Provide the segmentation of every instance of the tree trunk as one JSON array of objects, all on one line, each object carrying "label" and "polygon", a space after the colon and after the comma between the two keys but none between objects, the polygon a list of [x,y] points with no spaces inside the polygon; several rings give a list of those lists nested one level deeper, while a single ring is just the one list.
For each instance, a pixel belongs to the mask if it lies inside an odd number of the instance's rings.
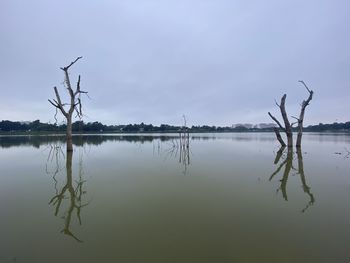
[{"label": "tree trunk", "polygon": [[72,134],[72,117],[70,116],[71,117],[67,117],[67,128],[66,132],[67,148],[67,152],[71,152],[73,151]]},{"label": "tree trunk", "polygon": [[[279,105],[276,101],[276,105],[280,108],[280,110],[283,120],[284,124],[284,128],[282,125],[270,112],[268,112],[269,116],[274,120],[281,130],[285,132],[287,139],[287,143],[288,147],[293,147],[293,138],[292,127],[288,119],[288,118],[285,107],[286,96],[288,96],[285,93],[281,99],[281,101]],[[274,129],[276,136],[281,145],[284,146],[286,145],[281,136],[278,129]]]},{"label": "tree trunk", "polygon": [[293,147],[293,135],[291,131],[286,133],[287,137],[287,141],[288,147]]},{"label": "tree trunk", "polygon": [[293,147],[293,137],[292,128],[290,123],[288,119],[285,107],[286,94],[285,93],[281,99],[280,109],[281,113],[285,126],[285,131],[287,138],[287,146],[289,147]]},{"label": "tree trunk", "polygon": [[303,126],[302,124],[298,126],[298,132],[297,136],[296,145],[297,148],[301,148],[302,133],[303,131]]},{"label": "tree trunk", "polygon": [[313,95],[313,91],[309,89],[303,81],[298,81],[301,82],[303,84],[309,93],[309,96],[305,102],[305,100],[302,102],[301,109],[298,121],[298,132],[297,136],[296,147],[299,148],[301,147],[301,143],[303,130],[303,123],[305,112],[306,107],[307,107],[312,99]]},{"label": "tree trunk", "polygon": [[297,136],[296,145],[297,148],[301,148],[301,144],[303,129],[303,122],[305,111],[305,109],[306,105],[304,108],[304,104],[305,102],[304,100],[302,107],[298,121],[298,132]]}]

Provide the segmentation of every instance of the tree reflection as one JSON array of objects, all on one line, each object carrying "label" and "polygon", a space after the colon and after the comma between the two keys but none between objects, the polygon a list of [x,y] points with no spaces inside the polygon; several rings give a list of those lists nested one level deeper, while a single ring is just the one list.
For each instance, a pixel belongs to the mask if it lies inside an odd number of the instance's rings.
[{"label": "tree reflection", "polygon": [[[65,170],[66,174],[65,183],[60,190],[57,187],[57,183],[56,176],[59,170],[59,163],[58,158],[55,158],[57,167],[53,174],[53,178],[55,182],[56,193],[48,203],[54,207],[55,207],[55,216],[58,216],[60,212],[63,212],[64,226],[61,232],[71,237],[79,242],[84,242],[74,234],[71,229],[71,224],[73,215],[76,214],[78,221],[79,225],[82,225],[81,214],[81,209],[89,204],[87,203],[83,204],[83,195],[87,193],[83,188],[85,182],[86,182],[83,178],[83,163],[82,154],[79,161],[78,177],[76,181],[73,181],[73,172],[72,166],[73,152],[67,152]],[[63,204],[66,200],[68,201],[65,210]]]},{"label": "tree reflection", "polygon": [[285,152],[285,147],[281,147],[277,153],[273,164],[279,164],[276,170],[272,174],[269,179],[270,182],[284,167],[283,174],[279,188],[278,187],[277,192],[281,191],[283,196],[284,200],[288,201],[287,189],[287,185],[288,179],[292,169],[296,171],[296,174],[299,174],[302,185],[303,192],[309,196],[309,201],[306,206],[302,210],[304,213],[310,206],[314,204],[315,200],[314,196],[311,192],[311,188],[307,184],[306,179],[304,171],[303,158],[301,148],[298,148],[296,152],[298,168],[296,170],[293,165],[293,148],[289,147],[287,148],[287,152]]},{"label": "tree reflection", "polygon": [[171,157],[176,158],[183,168],[183,174],[186,175],[188,171],[188,166],[190,165],[191,161],[190,157],[191,153],[190,146],[190,141],[189,136],[186,140],[182,139],[177,140],[172,138],[171,142],[170,147],[165,150],[166,156],[165,158]]},{"label": "tree reflection", "polygon": [[[47,174],[51,174],[53,179],[55,183],[54,188],[55,186],[56,194],[58,194],[58,190],[57,188],[58,182],[56,178],[57,174],[64,168],[60,165],[62,157],[63,158],[65,158],[64,152],[62,150],[61,146],[57,144],[54,144],[49,146],[50,149],[46,164],[46,172]],[[51,171],[49,168],[49,164],[50,162],[55,164],[53,169]]]},{"label": "tree reflection", "polygon": [[[109,142],[117,142],[144,143],[150,143],[155,140],[159,140],[163,142],[175,139],[177,138],[177,135],[143,135],[139,134],[137,135],[127,134],[117,135],[92,134],[88,135],[73,135],[73,146],[85,146],[89,145],[94,146],[98,146],[104,143]],[[36,148],[40,148],[42,146],[50,147],[53,144],[65,144],[66,142],[65,136],[59,135],[42,135],[38,136],[0,136],[0,148],[7,148],[16,147],[31,146]]]},{"label": "tree reflection", "polygon": [[181,144],[180,148],[179,159],[179,163],[181,163],[183,167],[183,174],[186,175],[187,173],[188,166],[190,165],[190,149],[189,144]]},{"label": "tree reflection", "polygon": [[305,176],[304,171],[303,161],[302,152],[300,147],[298,147],[297,150],[298,165],[298,169],[297,173],[301,176],[300,177],[302,183],[303,191],[308,195],[310,200],[309,202],[302,211],[303,212],[305,212],[315,201],[314,197],[310,190],[312,189],[307,185]]}]

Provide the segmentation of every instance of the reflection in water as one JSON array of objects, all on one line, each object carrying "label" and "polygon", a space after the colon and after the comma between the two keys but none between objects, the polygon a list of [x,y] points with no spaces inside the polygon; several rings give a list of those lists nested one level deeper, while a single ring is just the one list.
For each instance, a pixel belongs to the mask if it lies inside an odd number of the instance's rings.
[{"label": "reflection in water", "polygon": [[[121,141],[137,143],[153,142],[159,140],[162,142],[169,141],[176,139],[179,139],[179,134],[174,133],[170,134],[107,134],[73,135],[73,143],[75,146],[92,145],[100,145],[106,142],[117,142]],[[16,136],[0,135],[0,148],[6,148],[24,146],[31,146],[37,148],[41,146],[48,146],[51,144],[65,144],[65,135],[38,135],[34,136],[26,135]],[[261,142],[268,141],[275,141],[274,133],[208,133],[206,134],[191,134],[190,139],[199,141],[204,140],[228,140],[240,142],[246,142],[257,141]],[[350,138],[349,134],[335,134],[313,133],[304,133],[308,137],[308,141],[312,141],[325,142],[329,141],[341,143],[350,143]]]},{"label": "reflection in water", "polygon": [[288,202],[287,189],[287,183],[289,175],[292,169],[296,171],[298,175],[299,174],[302,185],[303,190],[309,197],[309,201],[306,206],[302,210],[304,213],[310,206],[314,204],[315,200],[314,195],[310,192],[311,188],[307,185],[304,170],[303,160],[301,148],[298,148],[296,154],[297,154],[298,168],[296,169],[293,166],[293,148],[289,147],[288,146],[287,153],[285,153],[285,147],[281,147],[277,153],[273,164],[278,164],[282,158],[283,160],[272,175],[270,176],[269,181],[271,181],[275,175],[279,173],[284,166],[283,178],[279,181],[281,182],[279,189],[277,189],[277,192],[281,190],[283,198]]},{"label": "reflection in water", "polygon": [[[76,147],[72,157],[66,156],[64,143],[49,147],[47,143],[39,149],[29,146],[0,150],[0,207],[1,211],[0,240],[0,262],[11,262],[11,258],[16,257],[18,262],[208,262],[347,262],[350,238],[349,179],[350,159],[343,160],[343,156],[334,156],[334,151],[350,148],[349,144],[334,142],[319,144],[305,138],[303,152],[289,152],[284,148],[276,154],[271,152],[272,144],[267,141],[234,141],[235,134],[217,134],[217,139],[208,141],[190,140],[190,164],[187,170],[188,176],[182,175],[183,167],[179,162],[180,147],[177,148],[177,156],[164,161],[167,149],[172,145],[171,140],[164,142],[158,139],[143,144],[123,141],[110,141],[99,146],[84,144],[91,153],[87,154],[82,147]],[[267,185],[256,180],[264,173],[266,182],[277,167],[279,171]],[[277,199],[275,203],[267,201],[271,194]],[[50,175],[44,174],[47,161]],[[80,152],[84,153],[83,160],[79,164]],[[331,243],[327,240],[324,236],[332,237]],[[52,252],[62,250],[53,257]],[[284,184],[280,181],[286,173]],[[274,134],[265,134],[275,139]],[[79,227],[79,217],[83,223]],[[73,237],[63,233],[73,233]],[[91,201],[94,192],[97,196]],[[54,153],[47,157],[50,150]],[[76,239],[85,241],[80,244]],[[218,136],[226,136],[223,140]],[[275,195],[277,187],[280,191]],[[323,193],[324,201],[320,201]],[[81,207],[89,201],[89,205]]]},{"label": "reflection in water", "polygon": [[303,191],[309,196],[310,200],[308,204],[306,206],[302,211],[303,212],[305,212],[308,207],[312,205],[315,201],[313,194],[310,191],[311,188],[306,184],[306,180],[304,172],[303,160],[301,148],[299,147],[297,148],[298,166],[298,172],[297,172],[300,176],[301,181],[302,183]]},{"label": "reflection in water", "polygon": [[187,173],[187,169],[190,164],[190,148],[189,137],[181,139],[181,135],[180,138],[180,146],[179,159],[179,163],[181,163],[183,167],[183,174],[186,175]]},{"label": "reflection in water", "polygon": [[189,137],[185,140],[180,138],[179,140],[173,139],[171,140],[171,144],[169,148],[165,150],[166,155],[166,159],[169,157],[178,158],[178,162],[182,165],[183,169],[183,174],[186,175],[188,171],[188,167],[190,164],[190,156],[191,152],[190,147],[190,142]]},{"label": "reflection in water", "polygon": [[350,152],[345,146],[344,149],[345,151],[344,156],[345,154],[344,158],[346,159],[350,157]]},{"label": "reflection in water", "polygon": [[183,169],[183,174],[185,174],[186,176],[188,167],[190,164],[190,150],[189,146],[186,147],[180,147],[179,162],[180,163],[183,165],[184,171]]},{"label": "reflection in water", "polygon": [[[83,195],[87,193],[84,191],[83,186],[85,182],[83,179],[83,160],[81,155],[79,159],[78,180],[76,180],[74,185],[73,181],[72,164],[73,152],[67,152],[66,161],[66,179],[65,183],[61,189],[59,190],[57,186],[58,182],[56,176],[61,169],[59,164],[60,162],[60,147],[55,146],[50,154],[48,158],[55,161],[56,167],[53,172],[53,179],[55,183],[55,187],[56,193],[49,202],[49,204],[55,207],[55,216],[58,216],[59,212],[64,210],[62,204],[64,200],[68,200],[68,205],[63,214],[64,223],[64,227],[61,232],[73,238],[79,242],[83,242],[71,231],[71,224],[73,213],[75,210],[79,225],[82,225],[81,214],[81,209],[89,204],[87,203],[83,204],[82,199]],[[54,158],[50,156],[55,156]]]},{"label": "reflection in water", "polygon": [[[50,148],[49,153],[46,164],[46,173],[50,175],[51,174],[53,179],[55,183],[54,188],[55,186],[56,194],[58,194],[58,191],[57,186],[58,182],[56,178],[57,174],[64,168],[60,166],[61,160],[61,158],[65,158],[64,152],[63,151],[60,145],[57,145],[53,144],[55,145],[50,145],[49,148]],[[54,169],[50,171],[49,166],[49,162],[54,163]]]},{"label": "reflection in water", "polygon": [[[151,142],[154,140],[167,141],[178,137],[176,135],[136,135],[124,134],[126,135],[73,135],[73,145],[78,146],[93,145],[97,146],[103,143],[108,142],[117,142],[121,141],[137,143]],[[65,136],[61,135],[41,135],[39,136],[0,136],[0,148],[6,148],[24,146],[31,146],[37,148],[41,146],[46,146],[50,147],[50,145],[55,144],[65,144]]]}]

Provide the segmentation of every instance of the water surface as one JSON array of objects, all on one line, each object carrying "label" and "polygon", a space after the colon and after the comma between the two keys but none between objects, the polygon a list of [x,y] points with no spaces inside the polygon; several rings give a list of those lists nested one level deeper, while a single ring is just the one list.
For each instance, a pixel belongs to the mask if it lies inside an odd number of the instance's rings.
[{"label": "water surface", "polygon": [[350,149],[350,136],[345,134],[305,134],[301,151],[280,151],[273,134],[267,133],[232,133],[226,134],[191,134],[189,149],[180,147],[176,134],[134,135],[93,135],[74,138],[75,150],[71,156],[64,152],[64,138],[53,136],[0,136],[0,262],[350,262],[348,249],[350,242],[350,160],[346,149]]}]

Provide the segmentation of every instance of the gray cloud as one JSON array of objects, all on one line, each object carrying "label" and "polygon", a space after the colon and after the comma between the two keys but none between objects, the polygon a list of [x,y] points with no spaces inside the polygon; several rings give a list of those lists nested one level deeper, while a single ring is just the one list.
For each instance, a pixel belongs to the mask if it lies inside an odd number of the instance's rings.
[{"label": "gray cloud", "polygon": [[85,58],[72,68],[71,77],[82,74],[82,86],[89,91],[92,100],[85,99],[86,121],[98,120],[107,123],[118,123],[143,122],[158,124],[163,123],[180,124],[182,114],[187,114],[190,124],[228,125],[238,122],[269,122],[267,111],[277,111],[274,106],[274,98],[279,99],[283,93],[288,93],[287,108],[292,116],[298,112],[299,104],[307,94],[297,80],[304,79],[315,91],[315,97],[307,112],[306,123],[348,121],[349,112],[350,56],[349,18],[350,5],[348,1],[228,1],[191,0],[147,1],[15,1],[5,0],[0,3],[0,31],[1,35],[0,60],[1,93],[0,102],[0,119],[32,120],[39,118],[43,121],[53,121],[53,110],[46,100],[53,95],[52,87],[56,85],[64,92],[62,83],[63,75],[59,67],[67,64],[76,57],[81,55]]}]

